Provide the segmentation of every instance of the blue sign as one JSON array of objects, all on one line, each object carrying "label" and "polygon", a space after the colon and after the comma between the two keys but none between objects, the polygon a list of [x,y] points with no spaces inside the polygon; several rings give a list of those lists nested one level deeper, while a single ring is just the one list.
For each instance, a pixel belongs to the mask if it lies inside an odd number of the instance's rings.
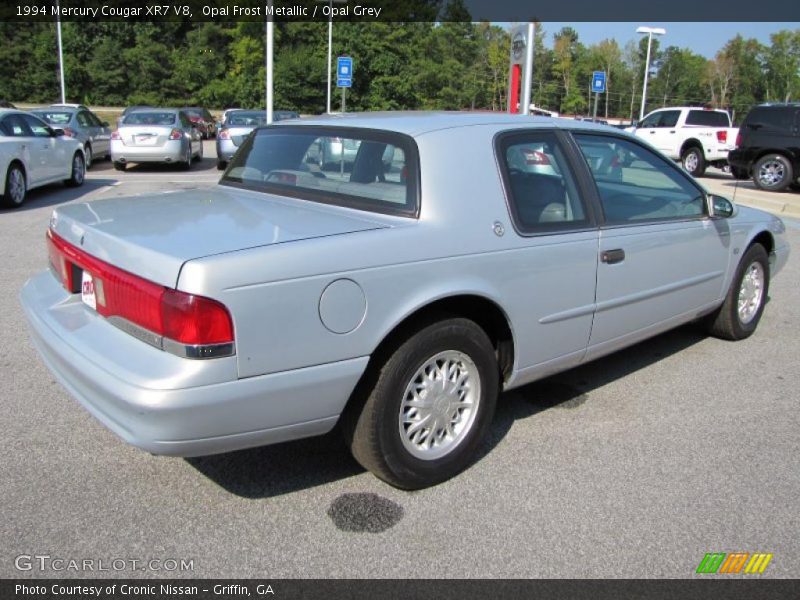
[{"label": "blue sign", "polygon": [[591,91],[594,93],[604,93],[606,90],[606,71],[595,71],[592,76]]},{"label": "blue sign", "polygon": [[352,57],[343,56],[345,57],[337,57],[337,87],[351,87],[352,83],[353,61]]}]

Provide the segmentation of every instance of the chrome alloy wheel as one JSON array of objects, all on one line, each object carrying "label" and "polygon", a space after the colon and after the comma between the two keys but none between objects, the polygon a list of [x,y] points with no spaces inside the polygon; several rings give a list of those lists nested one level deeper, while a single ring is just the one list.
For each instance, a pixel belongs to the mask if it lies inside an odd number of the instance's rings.
[{"label": "chrome alloy wheel", "polygon": [[764,186],[771,187],[779,184],[786,176],[786,172],[785,165],[779,160],[772,159],[764,162],[759,165],[757,176],[759,180]]},{"label": "chrome alloy wheel", "polygon": [[748,324],[753,320],[761,305],[763,296],[765,277],[764,269],[761,264],[757,262],[753,262],[747,269],[742,279],[738,295],[738,303],[737,307],[739,320],[743,324]]},{"label": "chrome alloy wheel", "polygon": [[695,172],[698,166],[698,157],[696,152],[689,152],[684,159],[684,166],[685,170],[691,173]]},{"label": "chrome alloy wheel", "polygon": [[8,177],[8,188],[7,192],[11,202],[15,205],[21,205],[24,201],[26,190],[26,186],[24,174],[22,172],[19,168],[12,168]]},{"label": "chrome alloy wheel", "polygon": [[450,453],[465,439],[472,428],[478,411],[481,395],[481,383],[478,368],[469,356],[454,350],[447,350],[429,358],[418,368],[405,390],[399,413],[399,431],[403,446],[414,457],[423,460],[436,460]]},{"label": "chrome alloy wheel", "polygon": [[83,159],[79,153],[76,153],[73,158],[72,167],[72,176],[73,182],[77,185],[82,184],[85,176],[85,163]]}]

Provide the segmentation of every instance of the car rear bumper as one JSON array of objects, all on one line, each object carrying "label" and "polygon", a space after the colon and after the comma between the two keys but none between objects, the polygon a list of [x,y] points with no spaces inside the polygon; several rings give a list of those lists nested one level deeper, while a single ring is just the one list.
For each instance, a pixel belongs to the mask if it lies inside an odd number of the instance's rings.
[{"label": "car rear bumper", "polygon": [[232,140],[218,140],[216,145],[218,160],[226,161],[230,161],[238,149],[238,147],[234,144]]},{"label": "car rear bumper", "polygon": [[171,140],[166,142],[160,146],[141,146],[125,145],[121,140],[113,140],[111,146],[111,153],[113,162],[180,162],[185,159],[186,145],[183,140]]},{"label": "car rear bumper", "polygon": [[730,151],[727,158],[729,165],[736,168],[744,170],[749,170],[751,166],[751,160],[748,153],[738,148]]},{"label": "car rear bumper", "polygon": [[334,426],[368,361],[365,357],[289,371],[241,379],[236,379],[236,357],[200,361],[179,358],[149,346],[116,328],[83,304],[78,295],[68,295],[48,270],[29,280],[22,289],[20,299],[31,330],[33,342],[48,367],[64,387],[99,421],[130,444],[155,454],[186,456],[207,455],[327,433]]}]

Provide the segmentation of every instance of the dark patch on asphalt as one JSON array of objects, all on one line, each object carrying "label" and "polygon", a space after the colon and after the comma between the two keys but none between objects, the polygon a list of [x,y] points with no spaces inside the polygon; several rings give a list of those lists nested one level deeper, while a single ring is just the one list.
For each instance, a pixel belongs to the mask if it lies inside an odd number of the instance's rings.
[{"label": "dark patch on asphalt", "polygon": [[544,380],[524,387],[521,392],[527,401],[534,404],[542,410],[550,408],[575,409],[587,401],[588,395],[575,386],[559,381]]},{"label": "dark patch on asphalt", "polygon": [[402,506],[390,500],[373,493],[348,493],[337,497],[331,504],[327,513],[338,529],[349,532],[357,532],[380,533],[389,529],[397,524],[403,518],[404,510]]}]

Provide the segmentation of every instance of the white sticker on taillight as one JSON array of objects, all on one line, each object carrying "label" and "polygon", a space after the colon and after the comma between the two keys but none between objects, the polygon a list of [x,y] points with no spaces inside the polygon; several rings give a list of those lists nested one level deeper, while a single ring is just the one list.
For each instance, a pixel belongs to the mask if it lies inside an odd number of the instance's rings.
[{"label": "white sticker on taillight", "polygon": [[97,310],[97,305],[94,281],[91,274],[88,271],[84,270],[82,274],[81,295],[82,301],[94,310]]}]

